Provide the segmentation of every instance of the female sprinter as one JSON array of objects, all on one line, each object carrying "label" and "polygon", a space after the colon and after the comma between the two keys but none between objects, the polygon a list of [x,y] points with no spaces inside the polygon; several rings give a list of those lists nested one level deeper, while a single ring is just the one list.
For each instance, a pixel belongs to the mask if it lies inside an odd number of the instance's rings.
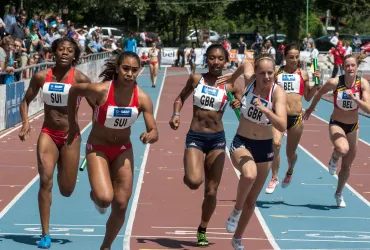
[{"label": "female sprinter", "polygon": [[196,54],[195,50],[196,48],[196,43],[194,43],[193,42],[192,47],[190,51],[188,56],[188,60],[191,70],[191,74],[195,74],[196,66]]},{"label": "female sprinter", "polygon": [[152,81],[152,87],[154,88],[156,87],[156,83],[158,71],[159,66],[158,61],[159,51],[156,47],[156,43],[154,42],[152,43],[152,47],[149,51],[149,53],[150,63],[149,61],[151,79]]},{"label": "female sprinter", "polygon": [[[284,55],[286,62],[286,66],[282,66],[277,72],[275,82],[286,92],[287,108],[287,135],[286,152],[288,163],[288,169],[282,183],[282,187],[285,188],[289,186],[297,158],[296,150],[298,146],[304,127],[302,120],[302,98],[303,96],[308,103],[312,98],[318,89],[318,84],[310,88],[309,81],[309,77],[306,71],[299,68],[299,63],[300,51],[298,46],[293,43],[287,45],[284,51]],[[280,149],[282,142],[282,138],[284,134],[273,127],[273,135],[274,159],[272,165],[272,178],[265,192],[269,194],[273,193],[278,183],[278,173],[280,162]],[[319,77],[319,69],[312,75]]]},{"label": "female sprinter", "polygon": [[[64,37],[54,41],[52,44],[52,52],[55,57],[56,63],[54,68],[41,71],[34,74],[31,79],[29,87],[20,105],[20,112],[23,125],[18,136],[23,141],[28,140],[31,129],[28,119],[28,113],[29,105],[38,94],[40,89],[43,91],[44,104],[44,112],[45,118],[37,144],[37,150],[38,170],[40,177],[40,186],[38,196],[39,210],[41,219],[42,233],[41,241],[37,244],[41,248],[49,248],[51,245],[51,239],[49,233],[50,207],[52,200],[52,196],[51,192],[53,184],[53,176],[56,163],[58,163],[58,184],[60,192],[63,196],[69,197],[73,192],[75,187],[80,156],[80,144],[81,140],[78,134],[73,135],[76,139],[69,148],[65,146],[66,136],[68,129],[67,105],[68,93],[71,87],[83,83],[90,82],[89,78],[73,67],[78,63],[80,55],[80,50],[76,42],[72,38]],[[73,104],[74,109],[76,109],[77,99]]]},{"label": "female sprinter", "polygon": [[99,75],[104,79],[102,83],[74,85],[70,90],[68,104],[68,116],[70,127],[68,143],[73,142],[73,134],[79,131],[77,121],[75,121],[76,110],[72,107],[78,96],[88,96],[95,105],[93,124],[86,146],[86,156],[89,179],[92,190],[90,196],[99,212],[103,214],[112,203],[112,210],[106,225],[106,232],[104,240],[100,248],[102,250],[109,250],[124,222],[127,206],[132,193],[133,171],[134,164],[132,144],[130,139],[131,127],[135,122],[142,111],[147,131],[141,134],[140,139],[144,144],[157,142],[158,138],[158,133],[153,114],[153,107],[152,102],[148,95],[137,86],[136,79],[140,70],[140,60],[136,53],[126,51],[107,61],[105,70]]},{"label": "female sprinter", "polygon": [[[232,245],[235,250],[240,250],[244,249],[241,239],[245,229],[254,211],[257,198],[267,178],[271,165],[274,156],[272,126],[282,132],[285,131],[287,122],[286,107],[286,97],[283,89],[278,86],[274,83],[274,78],[275,60],[267,54],[260,54],[255,60],[254,65],[254,69],[248,60],[231,75],[231,82],[235,82],[239,75],[244,71],[245,87],[245,92],[241,101],[241,115],[238,129],[230,148],[231,159],[234,165],[241,173],[237,191],[236,204],[226,224],[227,231],[234,234],[232,241]],[[230,75],[225,77],[226,80]]]},{"label": "female sprinter", "polygon": [[344,57],[343,63],[344,75],[334,78],[330,78],[316,94],[311,104],[304,114],[304,119],[307,120],[315,108],[321,97],[329,91],[334,91],[334,108],[329,125],[329,132],[330,138],[334,146],[334,151],[329,162],[329,170],[330,174],[335,175],[337,170],[338,161],[342,156],[342,162],[341,169],[338,175],[338,185],[334,196],[338,207],[345,207],[346,205],[342,193],[342,191],[350,175],[350,169],[356,155],[358,138],[359,134],[358,129],[358,119],[359,121],[358,109],[361,108],[365,113],[370,113],[370,93],[369,82],[365,79],[357,76],[358,67],[366,55],[361,54],[355,55],[351,54]]},{"label": "female sprinter", "polygon": [[218,77],[221,76],[224,64],[228,62],[228,52],[219,44],[213,44],[207,49],[206,53],[209,72],[202,75],[190,75],[189,79],[174,104],[174,112],[169,123],[172,129],[177,130],[180,124],[180,111],[185,100],[194,92],[193,103],[193,118],[186,139],[186,146],[184,156],[184,167],[185,171],[184,182],[190,189],[194,190],[198,189],[205,179],[205,188],[201,219],[197,234],[198,242],[198,246],[208,246],[209,244],[206,238],[206,228],[215,209],[217,191],[221,178],[223,170],[225,158],[225,149],[226,143],[224,129],[222,121],[224,110],[227,105],[227,91],[234,93],[237,98],[241,99],[241,91],[229,84],[218,87],[214,85]]}]

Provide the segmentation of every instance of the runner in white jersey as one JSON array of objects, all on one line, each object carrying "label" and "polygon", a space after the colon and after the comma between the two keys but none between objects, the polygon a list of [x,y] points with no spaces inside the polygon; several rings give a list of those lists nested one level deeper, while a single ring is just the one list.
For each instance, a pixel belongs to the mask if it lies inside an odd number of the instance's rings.
[{"label": "runner in white jersey", "polygon": [[331,156],[328,166],[330,174],[335,175],[337,171],[339,158],[342,158],[341,168],[338,174],[338,184],[334,196],[338,207],[347,207],[342,194],[342,191],[349,178],[350,174],[351,166],[356,156],[357,146],[359,135],[358,125],[359,119],[359,108],[368,114],[370,113],[370,91],[369,82],[365,79],[357,75],[358,67],[366,55],[362,54],[352,54],[344,57],[343,63],[344,75],[336,78],[330,78],[316,94],[311,104],[306,110],[303,116],[304,120],[308,119],[323,95],[330,91],[334,91],[334,109],[330,118],[329,129],[330,139],[334,147],[334,151]]},{"label": "runner in white jersey", "polygon": [[68,107],[68,116],[70,127],[68,143],[73,142],[73,134],[80,129],[75,121],[76,113],[72,106],[78,96],[88,96],[94,104],[94,117],[91,131],[87,139],[86,150],[87,169],[89,174],[89,180],[91,188],[90,197],[98,211],[102,214],[106,213],[107,208],[111,205],[111,212],[106,224],[105,236],[99,250],[110,250],[115,239],[124,224],[127,207],[132,193],[134,160],[131,139],[131,129],[141,112],[147,129],[139,136],[143,144],[154,143],[158,140],[158,132],[153,113],[153,104],[149,96],[141,89],[137,85],[136,79],[141,69],[140,59],[136,53],[129,51],[125,51],[108,60],[103,71],[100,75],[102,82],[90,84],[81,84],[72,87],[69,94]]},{"label": "runner in white jersey", "polygon": [[[225,108],[227,104],[227,91],[234,93],[237,98],[241,99],[241,90],[234,87],[230,84],[218,87],[215,84],[217,77],[221,75],[224,66],[228,59],[228,53],[222,45],[218,44],[214,44],[209,47],[206,53],[209,72],[201,75],[191,75],[185,86],[176,100],[174,104],[174,112],[171,118],[170,123],[171,128],[175,130],[179,129],[180,119],[180,113],[183,104],[188,97],[193,93],[193,117],[190,125],[190,129],[186,137],[186,141],[184,157],[184,169],[185,171],[184,182],[190,189],[194,190],[198,189],[205,179],[205,188],[201,219],[197,232],[198,242],[198,246],[208,246],[209,243],[206,237],[206,231],[208,224],[215,209],[217,200],[216,197],[224,166],[226,141],[222,119]],[[236,103],[236,100],[231,103]]]},{"label": "runner in white jersey", "polygon": [[[299,63],[300,53],[299,46],[293,43],[287,45],[284,51],[284,56],[286,61],[286,65],[279,68],[275,75],[276,84],[277,84],[284,90],[287,95],[287,126],[286,131],[287,135],[286,146],[286,153],[288,164],[288,168],[282,183],[282,188],[285,188],[289,186],[291,182],[295,165],[297,161],[298,156],[296,152],[304,127],[302,120],[302,103],[303,97],[307,103],[310,101],[316,92],[319,86],[315,85],[311,87],[309,81],[309,77],[306,71],[300,68]],[[273,129],[274,159],[272,165],[272,177],[265,191],[265,192],[269,194],[273,193],[276,187],[279,183],[278,173],[280,165],[280,150],[282,142],[283,133],[274,128]],[[320,77],[320,73],[318,69],[313,75],[314,76]]]},{"label": "runner in white jersey", "polygon": [[241,101],[241,110],[242,116],[240,117],[239,126],[230,148],[231,159],[233,164],[241,173],[237,191],[235,206],[227,221],[226,226],[227,231],[234,234],[232,240],[232,245],[235,250],[243,250],[244,247],[241,242],[242,237],[246,227],[254,211],[257,198],[261,191],[268,175],[274,155],[272,133],[272,126],[282,132],[286,129],[287,120],[286,109],[286,95],[281,87],[277,86],[274,82],[275,60],[267,54],[261,54],[255,59],[254,68],[248,60],[242,65],[232,74],[225,75],[219,79],[218,84],[229,82],[234,83],[240,75],[244,73],[245,87],[245,92]]},{"label": "runner in white jersey", "polygon": [[[20,131],[19,136],[22,141],[28,140],[31,129],[28,119],[28,114],[29,106],[33,99],[38,95],[41,89],[43,93],[44,104],[44,120],[37,144],[38,171],[40,176],[40,185],[38,195],[38,200],[42,231],[41,239],[37,245],[41,248],[50,248],[51,244],[51,239],[49,229],[50,213],[50,209],[52,201],[52,192],[54,171],[56,164],[58,169],[58,184],[60,192],[63,196],[68,197],[73,193],[76,184],[79,160],[80,160],[80,147],[81,139],[79,133],[73,133],[75,139],[71,146],[65,146],[67,132],[69,128],[67,116],[67,106],[68,94],[71,86],[78,85],[82,83],[89,83],[90,79],[80,71],[74,68],[79,63],[80,50],[75,40],[67,37],[63,37],[52,42],[52,51],[56,59],[56,63],[53,68],[44,70],[36,73],[32,76],[29,87],[20,105],[20,111],[23,125]],[[73,104],[74,109],[78,108],[79,101],[77,99]]]}]

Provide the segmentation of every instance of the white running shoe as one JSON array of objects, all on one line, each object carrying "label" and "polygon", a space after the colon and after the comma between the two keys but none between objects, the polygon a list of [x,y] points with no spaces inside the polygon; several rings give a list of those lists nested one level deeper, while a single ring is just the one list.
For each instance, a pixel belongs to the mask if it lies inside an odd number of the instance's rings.
[{"label": "white running shoe", "polygon": [[265,191],[266,194],[272,194],[274,192],[276,187],[279,183],[280,182],[276,179],[271,179],[268,186]]},{"label": "white running shoe", "polygon": [[334,156],[334,153],[333,153],[329,162],[329,168],[328,166],[329,172],[331,175],[335,175],[338,167],[338,160],[335,160],[333,156]]},{"label": "white running shoe", "polygon": [[337,206],[340,207],[344,208],[346,207],[346,203],[345,202],[342,194],[337,194],[337,192],[334,196],[336,200]]},{"label": "white running shoe", "polygon": [[241,215],[241,211],[235,210],[235,208],[234,208],[228,219],[226,223],[226,229],[229,233],[233,233],[235,232],[238,225],[238,221],[239,221]]},{"label": "white running shoe", "polygon": [[233,237],[232,240],[232,245],[234,249],[235,250],[244,250],[244,247],[241,242],[243,240],[241,239],[237,239]]}]

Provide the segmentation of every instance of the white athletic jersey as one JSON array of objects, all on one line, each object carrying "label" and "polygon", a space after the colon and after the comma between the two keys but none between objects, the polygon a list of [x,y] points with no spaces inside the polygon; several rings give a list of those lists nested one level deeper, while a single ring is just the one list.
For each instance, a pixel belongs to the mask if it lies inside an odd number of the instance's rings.
[{"label": "white athletic jersey", "polygon": [[113,129],[124,129],[129,127],[133,125],[137,119],[139,114],[137,107],[124,107],[108,106],[106,117],[104,124],[104,126]]},{"label": "white athletic jersey", "polygon": [[334,92],[334,106],[338,108],[345,111],[354,111],[359,109],[359,107],[356,102],[349,97],[346,92],[346,90],[350,90],[356,99],[361,99],[362,94],[361,85],[361,77],[357,76],[356,77],[355,85],[350,88],[347,88],[345,84],[344,77],[343,75],[339,77],[339,81],[336,89]]},{"label": "white athletic jersey", "polygon": [[276,81],[277,85],[278,85],[288,94],[293,93],[303,95],[304,93],[304,82],[302,76],[298,73],[289,74],[287,73],[281,73],[283,74],[278,74]]},{"label": "white athletic jersey", "polygon": [[[271,126],[271,123],[264,113],[259,110],[253,103],[253,99],[258,98],[253,92],[255,84],[255,82],[253,82],[246,90],[241,101],[241,109],[240,107],[241,112],[246,119],[255,123],[266,126]],[[275,84],[272,84],[270,91],[267,97],[267,99],[260,98],[261,102],[266,107],[271,110],[273,110],[272,105],[272,99],[275,88]]]},{"label": "white athletic jersey", "polygon": [[157,57],[158,55],[158,49],[153,50],[153,48],[152,50],[151,48],[152,52],[151,56],[153,57]]},{"label": "white athletic jersey", "polygon": [[68,102],[68,97],[69,91],[72,86],[71,84],[52,82],[45,82],[42,89],[43,97],[45,103],[50,106],[59,106],[59,107],[63,106],[67,106]]},{"label": "white athletic jersey", "polygon": [[225,90],[225,85],[222,85],[218,87],[207,86],[202,75],[202,77],[194,90],[193,100],[193,104],[198,107],[202,109],[214,111],[223,111],[226,106],[227,102],[228,104],[227,94]]}]

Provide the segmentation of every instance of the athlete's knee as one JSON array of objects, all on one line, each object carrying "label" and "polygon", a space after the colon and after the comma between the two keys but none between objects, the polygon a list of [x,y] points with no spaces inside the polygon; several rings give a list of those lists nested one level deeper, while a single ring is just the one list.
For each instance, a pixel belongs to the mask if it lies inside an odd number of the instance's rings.
[{"label": "athlete's knee", "polygon": [[240,174],[240,179],[248,182],[249,183],[253,184],[255,181],[257,176],[256,171],[250,171],[252,170],[245,168],[247,167],[242,167],[241,176]]},{"label": "athlete's knee", "polygon": [[203,180],[199,178],[195,178],[184,176],[184,182],[189,188],[193,190],[197,190],[201,185],[203,182]]},{"label": "athlete's knee", "polygon": [[108,208],[111,204],[113,200],[113,195],[107,194],[103,194],[102,193],[94,195],[94,200],[97,205],[102,208]]},{"label": "athlete's knee", "polygon": [[348,143],[342,143],[340,144],[335,146],[335,151],[342,156],[348,155],[347,154],[349,150],[349,146]]},{"label": "athlete's knee", "polygon": [[210,187],[205,190],[205,195],[207,198],[216,199],[217,193],[217,187]]},{"label": "athlete's knee", "polygon": [[273,141],[273,147],[275,152],[279,152],[282,144],[282,140],[280,139],[274,138]]},{"label": "athlete's knee", "polygon": [[116,203],[114,203],[116,207],[116,210],[123,212],[123,213],[126,212],[131,195],[129,194],[127,195],[125,195],[117,198],[117,196],[115,202]]},{"label": "athlete's knee", "polygon": [[51,191],[53,186],[53,177],[51,174],[51,176],[47,174],[43,173],[40,173],[40,189],[44,190]]},{"label": "athlete's knee", "polygon": [[59,186],[59,189],[62,196],[66,197],[70,197],[72,194],[74,190],[75,186],[74,185],[72,186]]}]

